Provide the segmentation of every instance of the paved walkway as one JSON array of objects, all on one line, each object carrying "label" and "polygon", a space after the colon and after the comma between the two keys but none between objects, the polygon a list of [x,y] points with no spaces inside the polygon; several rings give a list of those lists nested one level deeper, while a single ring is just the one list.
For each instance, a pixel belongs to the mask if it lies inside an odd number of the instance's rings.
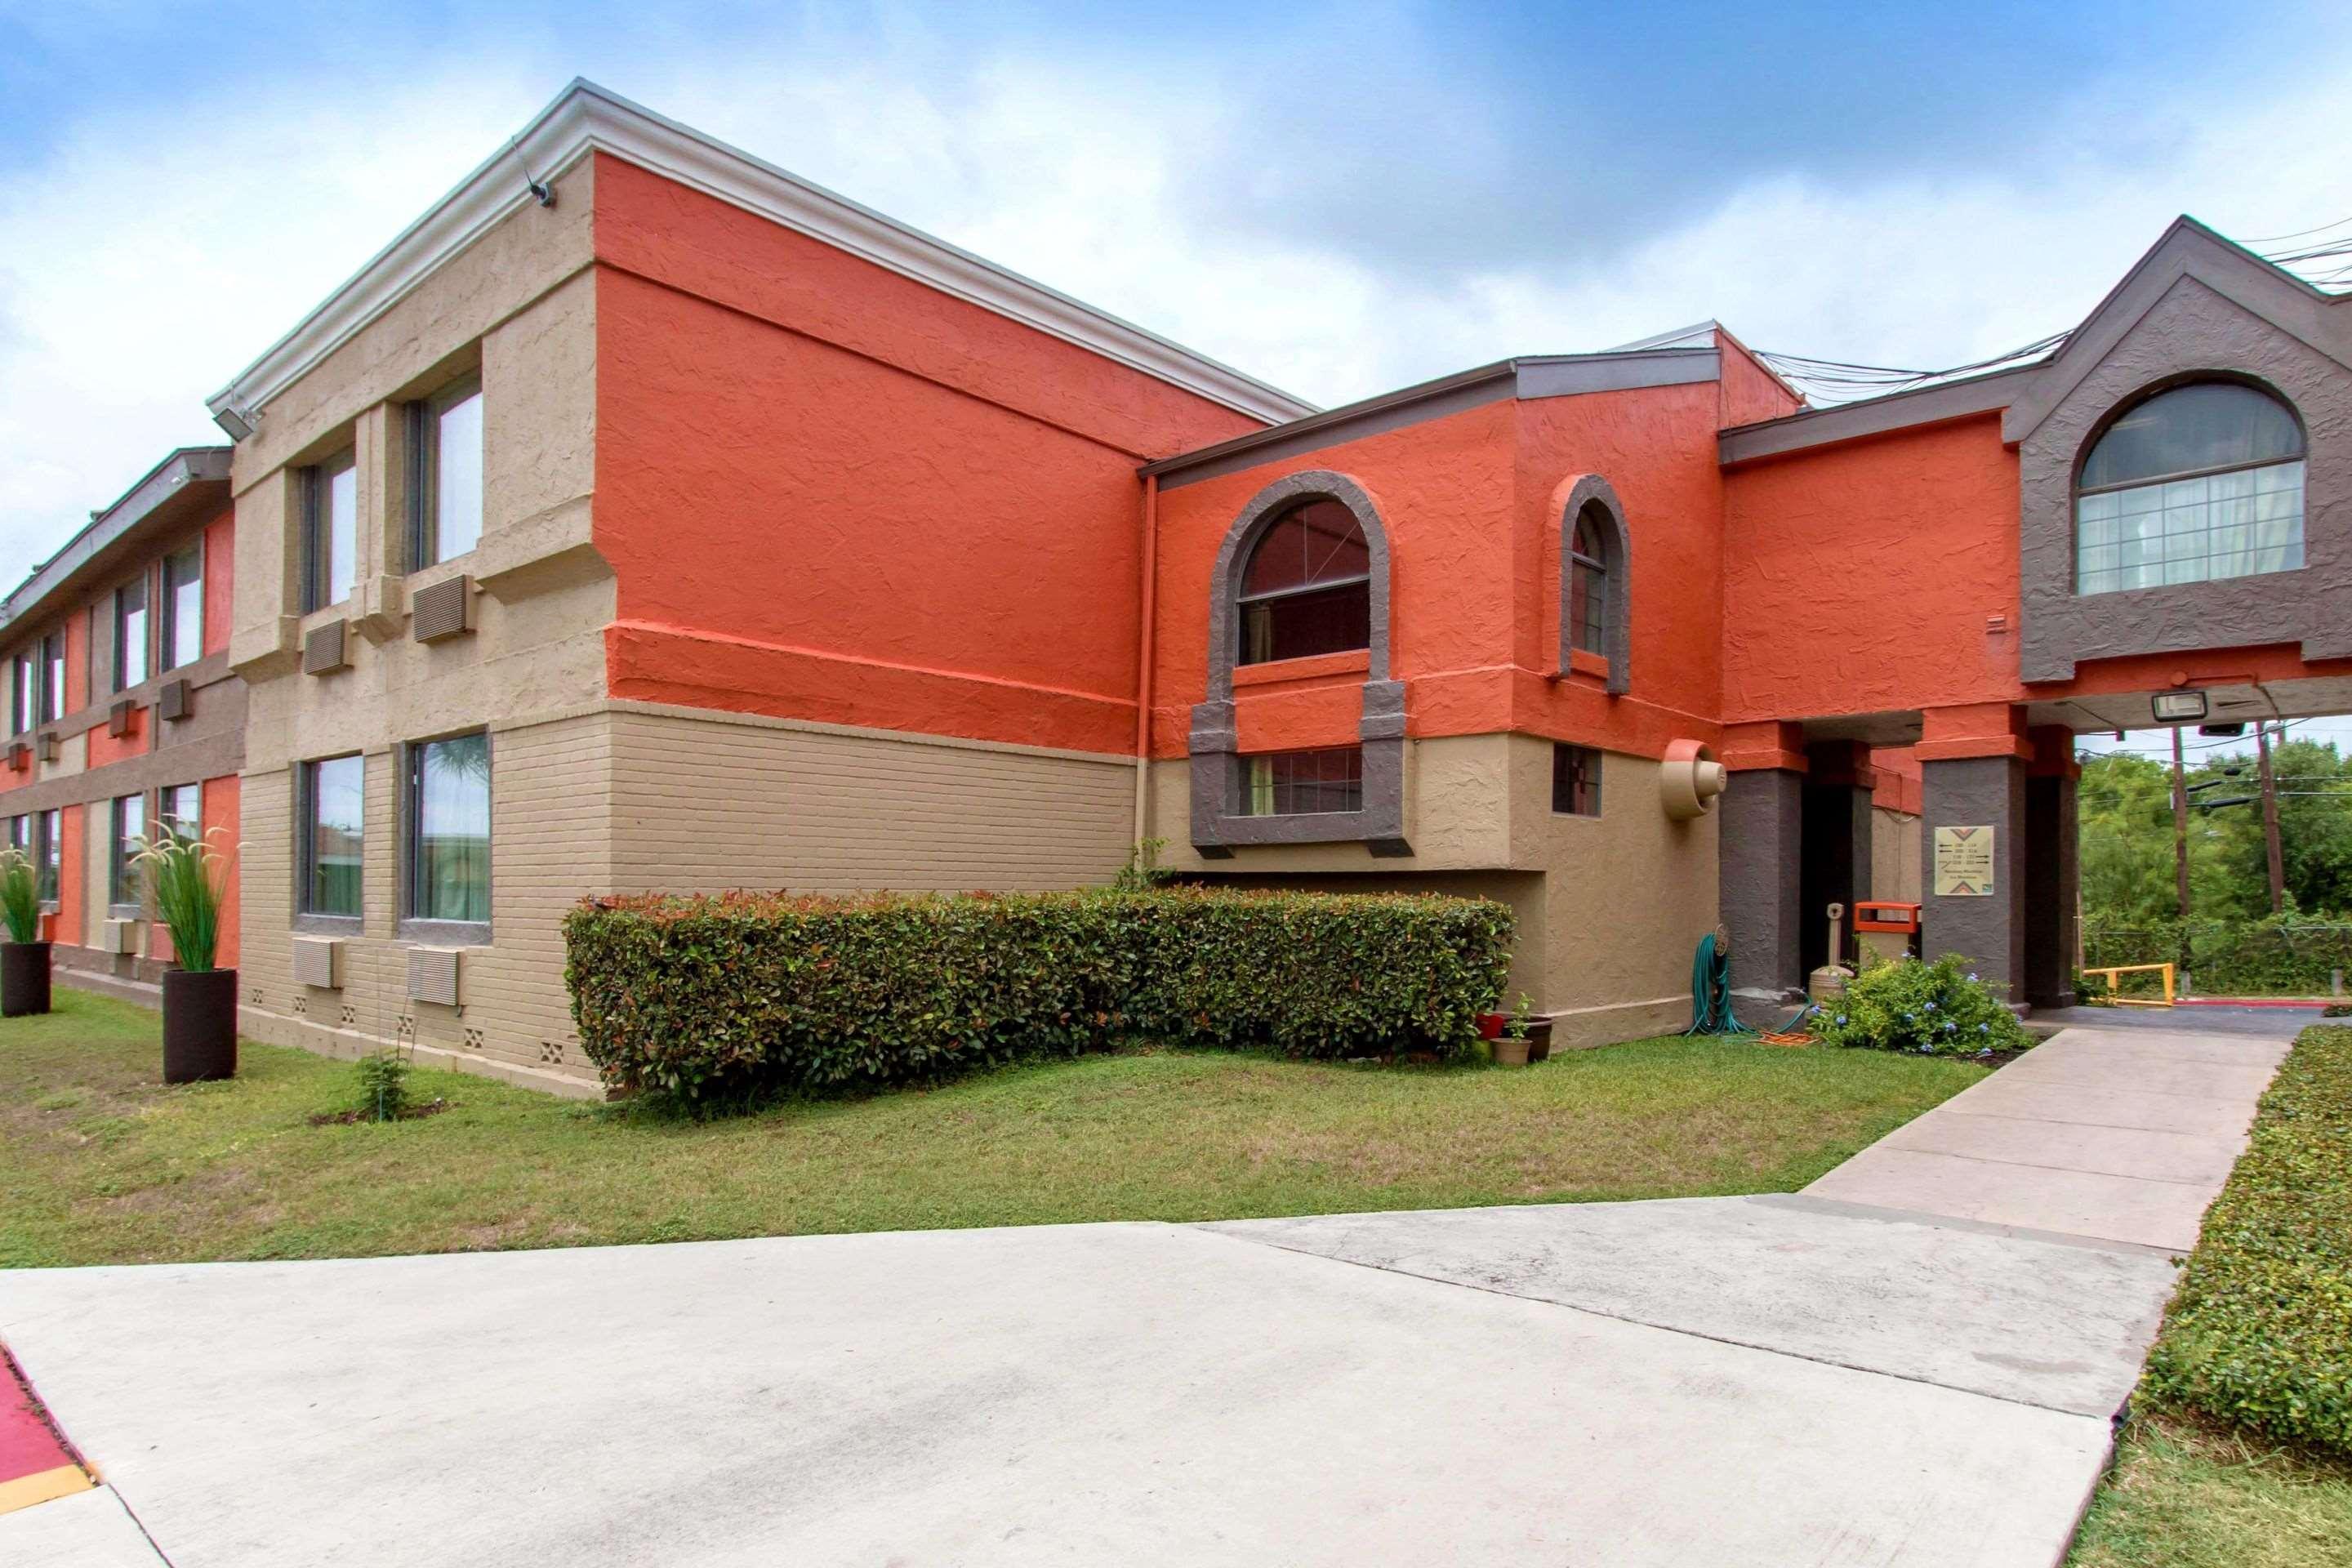
[{"label": "paved walkway", "polygon": [[[1802,1195],[1175,1225],[1083,1226],[324,1262],[0,1273],[0,1331],[107,1488],[0,1518],[0,1561],[154,1568],[148,1531],[175,1568],[327,1564],[1804,1564],[2044,1568],[2061,1556],[2173,1279],[2166,1237],[2215,1190],[2278,1047],[2245,1038],[2221,1047],[2070,1031],[1912,1127],[1948,1147],[1884,1143]],[[2122,1180],[2031,1211],[2026,1173]],[[2035,1125],[2050,1147],[1996,1142],[1969,1120]],[[2149,1127],[2099,1108],[2130,1096],[2171,1106]],[[1962,1163],[1922,1182],[1912,1154]]]}]

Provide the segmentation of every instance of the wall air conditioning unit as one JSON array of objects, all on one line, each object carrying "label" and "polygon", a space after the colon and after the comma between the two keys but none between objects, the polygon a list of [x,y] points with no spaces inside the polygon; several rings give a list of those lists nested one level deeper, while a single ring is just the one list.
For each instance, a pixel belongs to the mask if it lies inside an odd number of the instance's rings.
[{"label": "wall air conditioning unit", "polygon": [[346,622],[334,620],[314,627],[305,634],[303,641],[302,669],[306,675],[320,676],[349,668]]},{"label": "wall air conditioning unit", "polygon": [[58,760],[60,745],[59,737],[53,731],[44,731],[37,739],[37,749],[38,760],[44,763],[54,763]]},{"label": "wall air conditioning unit", "polygon": [[184,679],[168,681],[158,690],[157,708],[161,719],[175,721],[186,719],[193,712],[191,682]]},{"label": "wall air conditioning unit", "polygon": [[121,738],[129,734],[132,726],[132,717],[136,706],[131,700],[116,700],[109,709],[107,732],[110,738]]},{"label": "wall air conditioning unit", "polygon": [[293,977],[298,984],[320,989],[340,989],[342,984],[342,954],[344,943],[341,938],[297,935],[292,940]]},{"label": "wall air conditioning unit", "polygon": [[455,1007],[461,1005],[460,968],[461,950],[450,948],[411,947],[408,951],[408,995],[412,1000]]},{"label": "wall air conditioning unit", "polygon": [[413,639],[418,643],[431,643],[467,634],[472,630],[472,580],[461,574],[416,590],[411,597]]},{"label": "wall air conditioning unit", "polygon": [[140,922],[134,920],[120,920],[110,919],[105,921],[101,936],[100,952],[118,955],[136,955],[138,952],[138,929]]},{"label": "wall air conditioning unit", "polygon": [[21,773],[28,770],[32,763],[32,747],[23,743],[12,743],[5,750],[5,764],[10,771]]}]

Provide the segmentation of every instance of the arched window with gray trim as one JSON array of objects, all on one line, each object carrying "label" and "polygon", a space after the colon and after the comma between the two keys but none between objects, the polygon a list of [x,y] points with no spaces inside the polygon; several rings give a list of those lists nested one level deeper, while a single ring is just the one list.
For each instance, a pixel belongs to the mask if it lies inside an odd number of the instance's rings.
[{"label": "arched window with gray trim", "polygon": [[[1203,857],[1226,858],[1245,844],[1362,842],[1377,856],[1410,855],[1403,825],[1404,685],[1390,678],[1389,536],[1371,497],[1359,483],[1339,473],[1310,469],[1265,486],[1240,512],[1227,532],[1211,578],[1208,695],[1193,710],[1191,733],[1192,841]],[[1240,752],[1234,691],[1236,668],[1355,651],[1366,655],[1357,744],[1245,755]]]},{"label": "arched window with gray trim", "polygon": [[2178,384],[2126,406],[2097,436],[2082,461],[2075,487],[2076,594],[2090,595],[2255,575],[2300,568],[2304,559],[2305,444],[2302,425],[2277,396],[2244,382],[2208,380]]},{"label": "arched window with gray trim", "polygon": [[1570,487],[1560,513],[1560,603],[1559,669],[1563,676],[1571,668],[1574,653],[1601,657],[1608,662],[1605,690],[1620,695],[1630,689],[1630,655],[1632,552],[1623,508],[1612,486],[1598,475],[1584,475]]}]

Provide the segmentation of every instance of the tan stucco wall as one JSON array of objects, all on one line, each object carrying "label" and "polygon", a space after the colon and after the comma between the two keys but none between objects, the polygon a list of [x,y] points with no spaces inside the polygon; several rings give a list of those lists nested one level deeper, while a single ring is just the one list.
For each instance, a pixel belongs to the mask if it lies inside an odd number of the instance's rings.
[{"label": "tan stucco wall", "polygon": [[1921,901],[1923,841],[1922,818],[1883,808],[1874,808],[1872,817],[1872,899],[1912,902]]},{"label": "tan stucco wall", "polygon": [[1561,816],[1550,810],[1551,742],[1535,736],[1491,734],[1418,741],[1408,746],[1406,823],[1412,857],[1375,860],[1362,845],[1244,847],[1225,860],[1202,860],[1187,843],[1189,766],[1178,761],[1154,764],[1150,815],[1153,834],[1169,839],[1162,863],[1181,872],[1242,885],[1283,885],[1359,891],[1409,889],[1496,898],[1514,906],[1519,938],[1507,994],[1528,992],[1554,1017],[1557,1044],[1591,1045],[1679,1029],[1689,1021],[1688,978],[1693,949],[1717,918],[1717,833],[1714,816],[1677,824],[1662,810],[1656,761],[1612,752],[1603,758],[1602,813],[1597,819]]}]

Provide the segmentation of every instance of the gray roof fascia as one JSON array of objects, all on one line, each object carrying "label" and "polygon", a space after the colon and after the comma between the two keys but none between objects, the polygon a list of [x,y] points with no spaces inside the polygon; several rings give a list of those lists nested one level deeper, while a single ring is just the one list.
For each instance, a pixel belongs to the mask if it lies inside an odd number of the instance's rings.
[{"label": "gray roof fascia", "polygon": [[2003,410],[2023,389],[2026,378],[2043,368],[2045,361],[1890,395],[1811,410],[1725,430],[1718,437],[1718,461],[1725,466],[1793,451]]},{"label": "gray roof fascia", "polygon": [[226,446],[179,448],[168,456],[110,506],[100,511],[58,551],[36,569],[0,603],[0,626],[9,626],[40,609],[51,596],[69,584],[76,574],[155,514],[166,503],[197,483],[216,482],[226,485],[229,477],[231,447]]}]

